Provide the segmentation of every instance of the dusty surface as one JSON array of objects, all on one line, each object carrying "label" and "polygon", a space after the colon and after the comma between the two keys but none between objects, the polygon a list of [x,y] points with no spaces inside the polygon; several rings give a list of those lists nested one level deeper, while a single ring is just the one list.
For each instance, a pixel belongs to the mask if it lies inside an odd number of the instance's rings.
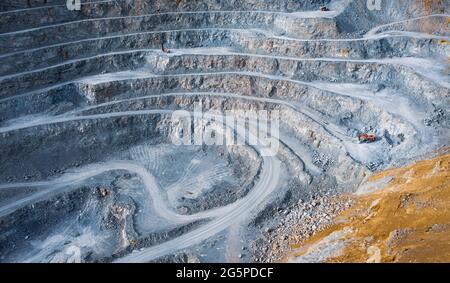
[{"label": "dusty surface", "polygon": [[[344,212],[336,219],[334,225],[304,242],[287,260],[295,262],[307,259],[331,262],[450,262],[450,153],[430,160],[421,161],[407,167],[385,171],[374,175],[368,181],[368,186],[376,190],[368,194],[363,194],[356,198],[354,206]],[[327,254],[320,259],[320,251]],[[326,242],[329,250],[324,248]],[[391,180],[386,182],[381,180]]]}]

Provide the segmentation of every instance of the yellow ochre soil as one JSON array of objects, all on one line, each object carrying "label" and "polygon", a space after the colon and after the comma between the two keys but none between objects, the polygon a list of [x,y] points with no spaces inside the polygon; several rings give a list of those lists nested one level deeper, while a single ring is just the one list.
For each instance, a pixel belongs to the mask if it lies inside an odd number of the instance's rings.
[{"label": "yellow ochre soil", "polygon": [[450,262],[450,172],[449,168],[450,154],[446,154],[430,160],[421,161],[404,168],[390,170],[376,174],[367,181],[366,186],[373,183],[372,191],[363,195],[355,196],[355,205],[345,211],[335,220],[335,224],[330,228],[318,233],[309,239],[301,246],[293,247],[295,252],[289,256],[287,260],[292,261],[308,254],[317,254],[317,248],[322,241],[322,246],[337,244],[327,240],[333,235],[340,235],[339,241],[346,244],[327,256],[325,261],[332,262]]}]

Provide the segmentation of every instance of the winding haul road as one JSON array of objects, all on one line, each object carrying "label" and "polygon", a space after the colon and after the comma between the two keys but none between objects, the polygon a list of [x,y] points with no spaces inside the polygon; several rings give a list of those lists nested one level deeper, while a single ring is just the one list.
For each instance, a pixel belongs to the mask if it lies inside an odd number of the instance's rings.
[{"label": "winding haul road", "polygon": [[[0,189],[6,189],[22,187],[52,187],[33,194],[0,208],[0,218],[28,204],[35,202],[43,197],[48,198],[65,190],[70,187],[92,177],[106,172],[122,170],[138,175],[152,198],[152,204],[158,215],[173,223],[180,224],[205,219],[211,219],[208,223],[177,238],[156,246],[139,251],[120,259],[120,262],[146,262],[161,256],[199,243],[225,230],[235,223],[240,219],[248,217],[257,208],[262,205],[269,195],[276,190],[279,181],[281,164],[277,157],[262,155],[263,166],[256,184],[252,190],[244,197],[229,205],[189,215],[182,215],[175,212],[166,204],[166,200],[155,178],[141,165],[128,161],[113,161],[97,164],[92,164],[76,173],[67,174],[57,179],[49,181],[9,184],[0,184]],[[170,114],[174,111],[163,110],[146,110],[99,114],[97,115],[57,117],[50,118],[46,121],[9,128],[8,131],[79,120],[103,119],[133,115]],[[232,130],[241,137],[245,137],[247,131],[239,121]],[[221,117],[211,114],[203,114],[203,118],[214,118],[218,119]],[[250,139],[258,139],[256,133],[248,132]],[[261,154],[261,148],[255,145],[255,150]],[[196,113],[191,113],[195,117]]]}]

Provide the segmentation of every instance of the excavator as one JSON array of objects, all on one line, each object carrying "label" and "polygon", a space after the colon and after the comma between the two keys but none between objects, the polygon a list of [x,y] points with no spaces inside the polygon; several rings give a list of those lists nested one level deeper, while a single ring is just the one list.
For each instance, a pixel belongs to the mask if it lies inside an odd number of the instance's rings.
[{"label": "excavator", "polygon": [[376,135],[372,134],[364,133],[359,135],[358,134],[358,139],[360,143],[372,143],[377,141],[377,139]]},{"label": "excavator", "polygon": [[167,53],[168,54],[172,52],[167,48],[165,48],[163,43],[161,43],[161,48],[162,52]]}]

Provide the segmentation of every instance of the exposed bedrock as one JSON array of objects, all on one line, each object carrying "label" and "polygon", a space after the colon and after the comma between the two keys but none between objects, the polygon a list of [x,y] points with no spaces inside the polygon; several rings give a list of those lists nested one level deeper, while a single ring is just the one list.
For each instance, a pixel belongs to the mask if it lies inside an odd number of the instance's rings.
[{"label": "exposed bedrock", "polygon": [[[283,12],[294,12],[300,10],[312,10],[316,11],[322,6],[330,2],[330,0],[288,1],[219,1],[215,0],[197,1],[180,1],[177,5],[176,1],[163,1],[158,1],[83,1],[81,10],[76,14],[68,10],[64,1],[59,1],[58,5],[41,6],[41,8],[27,11],[16,11],[12,10],[4,15],[1,19],[1,27],[0,32],[6,32],[35,27],[37,25],[47,25],[83,19],[87,19],[107,17],[130,16],[135,16],[145,14],[205,11],[224,11],[245,10]],[[12,21],[17,23],[13,26],[5,24]],[[2,3],[5,7],[7,3]]]},{"label": "exposed bedrock", "polygon": [[[0,51],[9,52],[34,48],[43,44],[48,45],[77,40],[88,39],[94,33],[98,36],[104,36],[121,34],[125,32],[132,33],[158,30],[214,27],[229,28],[240,28],[244,29],[255,28],[271,29],[278,34],[284,34],[297,37],[318,37],[322,36],[335,37],[336,33],[335,22],[331,19],[301,18],[270,12],[248,11],[219,11],[215,12],[203,12],[172,14],[158,14],[147,16],[108,18],[71,22],[62,24],[17,32],[0,34]],[[62,36],[54,37],[48,35],[58,33]]]},{"label": "exposed bedrock", "polygon": [[[43,48],[38,48],[15,52],[0,56],[0,74],[5,75],[48,67],[68,61],[115,53],[124,53],[141,50],[143,52],[161,48],[161,38],[165,43],[165,47],[180,49],[204,47],[214,48],[227,46],[229,51],[266,55],[302,58],[376,59],[395,57],[445,57],[449,50],[449,45],[444,43],[444,37],[409,37],[405,35],[389,35],[371,39],[339,40],[318,40],[314,41],[272,37],[267,34],[258,31],[215,28],[211,29],[153,32],[110,36],[102,38],[92,38],[84,40],[63,43]],[[42,60],[35,60],[35,58],[42,58]]]}]

